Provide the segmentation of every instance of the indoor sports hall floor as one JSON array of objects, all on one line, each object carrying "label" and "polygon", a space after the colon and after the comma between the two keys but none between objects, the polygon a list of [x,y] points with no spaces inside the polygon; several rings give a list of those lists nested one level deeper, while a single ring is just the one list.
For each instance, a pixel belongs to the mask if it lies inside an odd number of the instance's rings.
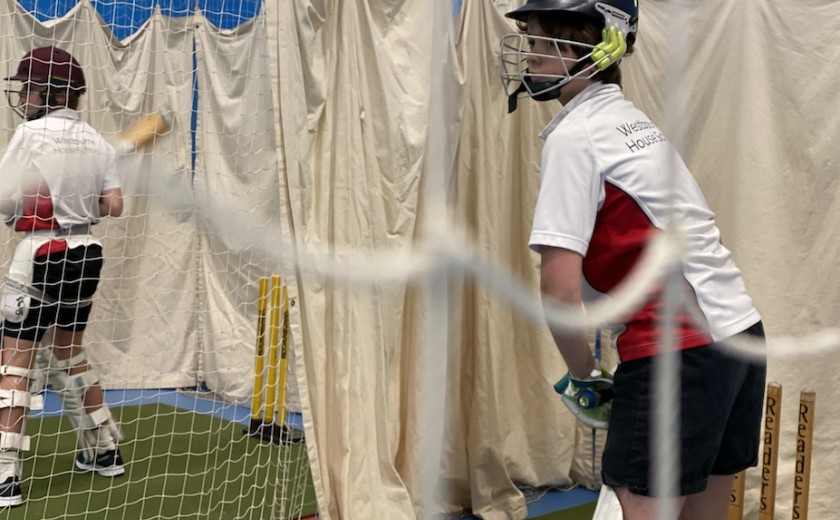
[{"label": "indoor sports hall floor", "polygon": [[[246,407],[209,399],[200,398],[200,392],[169,389],[148,389],[144,390],[106,390],[106,399],[111,407],[131,406],[160,403],[183,409],[214,416],[218,418],[241,423],[247,425],[250,418],[250,410]],[[541,520],[587,520],[591,519],[598,493],[582,488],[576,488],[567,491],[555,490],[537,493],[526,493],[528,500],[528,519]],[[46,391],[44,411],[32,412],[32,417],[61,415],[60,402],[54,392]],[[288,414],[287,423],[294,428],[302,429],[300,414]],[[461,520],[470,520],[478,518],[470,515],[461,517]]]}]

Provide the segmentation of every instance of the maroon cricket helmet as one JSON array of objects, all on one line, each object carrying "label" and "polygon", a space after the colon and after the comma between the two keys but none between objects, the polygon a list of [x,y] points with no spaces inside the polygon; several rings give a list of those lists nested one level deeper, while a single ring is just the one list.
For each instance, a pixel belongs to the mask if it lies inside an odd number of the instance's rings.
[{"label": "maroon cricket helmet", "polygon": [[22,58],[14,75],[6,78],[6,80],[28,82],[44,86],[67,87],[80,94],[86,90],[86,81],[80,64],[68,51],[52,46],[33,49]]}]

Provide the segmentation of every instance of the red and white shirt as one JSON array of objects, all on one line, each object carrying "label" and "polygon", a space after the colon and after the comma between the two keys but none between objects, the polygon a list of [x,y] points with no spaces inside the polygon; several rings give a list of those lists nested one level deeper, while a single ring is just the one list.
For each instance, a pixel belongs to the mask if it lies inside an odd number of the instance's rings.
[{"label": "red and white shirt", "polygon": [[[76,111],[69,109],[61,109],[49,113],[38,119],[25,122],[18,126],[0,162],[0,177],[4,186],[2,198],[14,201],[14,210],[7,215],[7,223],[20,232],[46,231],[95,224],[100,220],[99,201],[103,191],[120,187],[116,171],[114,149],[95,129],[80,119]],[[42,248],[38,255],[65,249],[70,241],[70,247],[98,242],[90,234],[53,240]]]},{"label": "red and white shirt", "polygon": [[[583,255],[584,299],[590,301],[599,296],[608,295],[635,267],[649,239],[663,229],[671,215],[677,216],[687,237],[688,248],[683,265],[683,291],[705,318],[706,323],[697,324],[685,313],[678,316],[680,348],[686,349],[725,339],[745,330],[760,319],[730,252],[722,245],[714,217],[694,179],[674,148],[649,118],[626,99],[617,85],[598,83],[581,92],[556,115],[540,136],[546,141],[542,153],[541,182],[529,244],[537,253],[543,245],[571,250]],[[613,324],[614,340],[623,362],[653,355],[657,349],[661,311],[661,290],[656,290],[646,303],[622,324]]]}]

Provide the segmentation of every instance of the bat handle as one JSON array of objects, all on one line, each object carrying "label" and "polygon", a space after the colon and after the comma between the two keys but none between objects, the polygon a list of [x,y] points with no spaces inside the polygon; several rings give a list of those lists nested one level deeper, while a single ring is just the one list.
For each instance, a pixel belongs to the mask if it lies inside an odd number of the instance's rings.
[{"label": "bat handle", "polygon": [[116,149],[117,153],[122,154],[128,154],[134,152],[136,149],[135,143],[129,140],[125,139],[121,139],[117,145],[116,144]]},{"label": "bat handle", "polygon": [[601,367],[601,328],[596,328],[595,331],[594,356],[595,362],[595,368],[600,371]]}]

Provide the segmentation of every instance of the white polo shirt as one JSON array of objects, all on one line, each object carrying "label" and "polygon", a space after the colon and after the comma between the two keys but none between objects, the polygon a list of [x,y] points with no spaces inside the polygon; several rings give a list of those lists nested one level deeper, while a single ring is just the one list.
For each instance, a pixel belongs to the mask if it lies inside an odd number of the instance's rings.
[{"label": "white polo shirt", "polygon": [[96,223],[100,220],[99,201],[102,191],[120,187],[116,172],[114,148],[92,127],[80,119],[77,112],[71,109],[59,109],[35,120],[25,122],[18,126],[0,162],[0,174],[5,185],[2,196],[18,199],[14,212],[7,216],[7,222],[18,231],[26,232],[62,228]]},{"label": "white polo shirt", "polygon": [[[675,213],[681,221],[689,246],[683,265],[684,290],[690,302],[696,305],[708,323],[696,324],[686,313],[678,316],[681,349],[690,348],[725,339],[745,330],[760,319],[730,252],[722,246],[714,218],[697,184],[676,151],[657,127],[624,96],[617,85],[598,83],[587,88],[566,105],[540,135],[546,141],[542,153],[541,182],[529,244],[538,253],[542,245],[563,248],[580,253],[583,257],[584,299],[588,301],[612,291],[634,268],[649,238],[664,228],[668,217]],[[614,338],[623,362],[653,355],[658,342],[661,295],[658,289],[645,305],[623,323],[614,325]]]}]

